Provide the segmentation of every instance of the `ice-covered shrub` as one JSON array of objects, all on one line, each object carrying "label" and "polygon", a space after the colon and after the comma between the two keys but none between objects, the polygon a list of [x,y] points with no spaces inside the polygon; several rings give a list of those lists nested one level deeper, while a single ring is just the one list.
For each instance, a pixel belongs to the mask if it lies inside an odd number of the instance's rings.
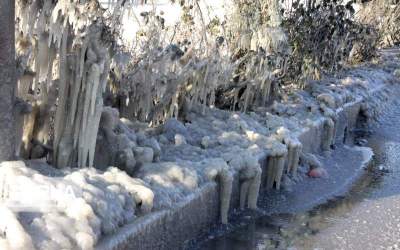
[{"label": "ice-covered shrub", "polygon": [[[274,80],[284,74],[285,58],[290,52],[286,35],[281,26],[281,17],[279,11],[279,2],[275,1],[231,1],[233,12],[227,13],[227,18],[222,22],[217,18],[207,18],[197,1],[181,1],[182,16],[173,31],[164,26],[163,16],[155,11],[142,12],[140,18],[142,26],[137,35],[135,46],[129,49],[132,61],[121,70],[120,64],[116,58],[113,63],[109,87],[110,103],[119,109],[124,117],[152,122],[156,124],[170,118],[184,118],[185,114],[193,108],[199,106],[215,106],[228,109],[246,111],[256,106],[268,104]],[[243,30],[249,21],[251,25],[251,30],[248,38]],[[249,46],[241,45],[248,42]]]},{"label": "ice-covered shrub", "polygon": [[324,73],[332,73],[343,68],[344,64],[355,57],[357,53],[363,59],[368,58],[373,54],[376,41],[376,36],[374,36],[374,30],[357,22],[354,18],[355,11],[353,7],[353,2],[333,1],[324,0],[319,2],[313,1],[309,1],[310,5],[306,6],[300,1],[295,1],[292,8],[286,11],[286,18],[284,20],[284,26],[288,33],[290,43],[293,49],[293,53],[290,59],[288,72],[290,72],[289,79],[297,80],[312,79],[320,79]]},{"label": "ice-covered shrub", "polygon": [[400,44],[400,4],[398,0],[374,0],[372,1],[366,1],[359,4],[360,11],[357,14],[357,19],[364,24],[374,27],[378,31],[379,39],[379,46],[383,47],[387,47],[396,45]]}]

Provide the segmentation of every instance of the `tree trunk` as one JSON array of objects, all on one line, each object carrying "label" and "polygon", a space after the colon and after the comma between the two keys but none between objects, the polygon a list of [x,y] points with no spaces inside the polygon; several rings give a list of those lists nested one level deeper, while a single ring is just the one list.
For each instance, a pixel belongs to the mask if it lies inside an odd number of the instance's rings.
[{"label": "tree trunk", "polygon": [[15,40],[14,13],[15,11],[14,0],[0,0],[0,162],[11,159],[14,155],[15,139],[13,107],[14,101],[14,89],[16,86],[16,79],[15,72],[16,68],[15,63]]}]

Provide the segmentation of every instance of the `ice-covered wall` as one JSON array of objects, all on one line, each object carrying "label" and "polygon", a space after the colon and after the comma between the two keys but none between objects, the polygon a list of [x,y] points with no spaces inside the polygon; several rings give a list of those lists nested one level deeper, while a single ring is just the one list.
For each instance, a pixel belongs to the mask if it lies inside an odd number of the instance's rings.
[{"label": "ice-covered wall", "polygon": [[[323,165],[320,154],[325,154],[326,141],[340,147],[343,143],[344,132],[348,133],[357,126],[356,122],[362,102],[377,99],[379,103],[385,103],[388,88],[395,88],[399,86],[389,86],[394,80],[392,75],[384,71],[361,68],[350,73],[342,79],[332,79],[315,85],[309,92],[301,91],[297,93],[297,97],[279,108],[264,110],[248,114],[236,113],[215,109],[206,109],[206,114],[192,113],[187,123],[169,122],[161,135],[163,152],[161,159],[171,161],[167,164],[150,164],[147,168],[140,171],[140,175],[150,183],[155,190],[167,190],[164,197],[173,198],[184,193],[204,181],[203,170],[210,164],[221,167],[211,169],[214,177],[218,169],[229,168],[233,177],[230,207],[242,207],[247,199],[245,195],[249,183],[260,183],[262,187],[287,188],[287,183],[283,184],[283,180],[306,181],[305,174],[309,170],[325,170],[320,173],[329,173],[330,169]],[[223,186],[228,178],[221,177],[218,185],[208,183],[201,185],[183,199],[176,199],[175,205],[146,217],[136,224],[128,225],[116,235],[106,237],[98,247],[102,249],[116,249],[130,246],[138,249],[157,248],[179,248],[186,241],[205,231],[223,215],[225,200],[222,196],[226,193]],[[328,129],[324,127],[325,121],[329,119],[327,111],[323,109],[327,103],[333,104],[331,98],[318,96],[322,93],[330,94],[335,101],[334,110],[336,117],[334,139],[326,137]],[[250,153],[255,157],[247,162],[245,153]],[[180,193],[173,196],[168,191],[173,189]],[[301,170],[296,177],[296,163]],[[260,181],[257,172],[258,167],[262,172]],[[180,134],[179,144],[173,135]],[[211,159],[222,154],[222,159]],[[329,148],[331,154],[336,151]],[[279,111],[279,116],[274,112]],[[289,188],[284,192],[290,192]],[[174,226],[174,230],[168,229]],[[258,166],[253,168],[247,166]]]}]

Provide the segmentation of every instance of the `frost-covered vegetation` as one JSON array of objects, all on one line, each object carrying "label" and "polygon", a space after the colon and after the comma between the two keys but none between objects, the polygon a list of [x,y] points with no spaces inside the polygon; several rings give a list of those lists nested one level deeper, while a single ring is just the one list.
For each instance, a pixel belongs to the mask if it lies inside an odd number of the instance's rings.
[{"label": "frost-covered vegetation", "polygon": [[[378,45],[384,46],[398,43],[399,5],[381,7],[387,21],[379,23],[362,15],[370,6],[363,6],[356,16],[352,2],[330,1],[309,1],[307,6],[298,1],[284,8],[278,0],[226,0],[226,13],[214,17],[201,1],[189,0],[171,1],[181,15],[178,22],[170,27],[165,14],[150,3],[151,9],[136,15],[134,1],[117,1],[107,10],[96,0],[46,0],[36,1],[16,0],[16,46],[18,73],[16,126],[17,132],[16,155],[25,161],[5,162],[0,165],[0,176],[11,180],[22,178],[31,186],[50,186],[59,191],[68,186],[77,191],[74,196],[51,197],[30,213],[0,206],[0,249],[92,249],[103,235],[114,233],[123,225],[134,222],[136,217],[175,206],[208,182],[218,182],[220,186],[220,221],[227,224],[235,177],[239,180],[240,208],[256,209],[260,187],[284,189],[284,178],[299,182],[306,176],[298,173],[300,167],[324,171],[318,157],[304,150],[298,137],[307,127],[316,126],[321,139],[320,151],[329,152],[335,142],[337,112],[343,105],[368,96],[368,91],[390,81],[392,76],[387,72],[362,68],[347,72],[345,77],[332,78],[336,73],[344,72],[355,64],[372,58]],[[137,23],[134,41],[127,41],[121,32],[127,17]],[[266,156],[268,168],[264,183],[259,159]],[[373,117],[373,106],[363,104],[364,115]],[[4,193],[16,183],[1,182],[0,193]],[[17,244],[14,237],[21,239]]]},{"label": "frost-covered vegetation", "polygon": [[392,46],[400,44],[400,37],[399,33],[400,29],[400,2],[397,0],[374,0],[372,1],[367,1],[362,4],[362,8],[358,14],[357,12],[357,18],[362,24],[366,24],[372,26],[378,33],[378,42],[379,46],[384,47]]}]

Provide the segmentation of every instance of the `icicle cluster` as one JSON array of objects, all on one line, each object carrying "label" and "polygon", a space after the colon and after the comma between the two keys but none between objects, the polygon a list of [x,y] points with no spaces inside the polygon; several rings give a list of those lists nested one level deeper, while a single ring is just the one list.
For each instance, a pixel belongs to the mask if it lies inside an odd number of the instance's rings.
[{"label": "icicle cluster", "polygon": [[206,173],[209,179],[215,181],[219,181],[221,189],[220,194],[220,211],[221,221],[224,225],[228,223],[228,216],[231,198],[232,189],[233,175],[228,166],[226,162],[223,159],[217,158],[216,159],[208,160],[207,165]]},{"label": "icicle cluster", "polygon": [[278,191],[280,188],[282,177],[284,172],[285,160],[287,156],[288,151],[286,146],[277,140],[273,138],[272,137],[270,141],[266,147],[270,150],[267,163],[268,169],[267,176],[266,189],[271,189],[274,187],[274,183],[276,188]]},{"label": "icicle cluster", "polygon": [[302,145],[300,141],[295,137],[290,134],[289,130],[283,127],[282,127],[277,130],[277,138],[279,138],[281,142],[285,144],[287,147],[288,151],[287,158],[285,162],[285,165],[286,173],[290,173],[292,176],[296,177],[297,175],[297,170],[299,162],[300,155],[302,151]]},{"label": "icicle cluster", "polygon": [[88,35],[80,48],[75,55],[66,55],[71,48],[68,48],[68,37],[66,33],[61,44],[60,61],[59,100],[55,119],[54,142],[53,155],[56,166],[61,167],[70,166],[77,162],[78,167],[93,166],[96,141],[98,128],[103,107],[103,100],[102,93],[104,92],[108,74],[109,66],[109,60],[105,46],[100,42],[101,34],[101,28],[97,26],[92,26],[89,30]]},{"label": "icicle cluster", "polygon": [[19,57],[22,74],[18,84],[18,95],[22,100],[27,101],[33,106],[32,112],[24,117],[23,125],[21,157],[30,158],[40,158],[46,156],[52,150],[52,161],[57,167],[74,166],[92,166],[93,162],[98,126],[103,106],[102,94],[106,86],[110,62],[109,47],[112,41],[111,32],[106,24],[104,13],[96,1],[71,1],[63,0],[54,2],[49,0],[28,2],[20,0],[16,3],[17,17],[17,53]]},{"label": "icicle cluster", "polygon": [[[285,57],[289,52],[285,35],[281,28],[281,17],[279,11],[279,3],[272,2],[267,4],[253,3],[249,9],[241,8],[244,3],[233,2],[232,6],[238,5],[233,9],[240,12],[228,16],[225,24],[217,18],[212,18],[204,14],[204,3],[200,4],[195,1],[186,1],[181,3],[181,20],[173,27],[166,27],[163,12],[159,13],[154,5],[152,11],[142,12],[140,17],[130,17],[140,23],[135,45],[113,58],[111,76],[108,91],[108,102],[119,109],[122,117],[152,122],[157,124],[170,118],[184,117],[193,107],[202,106],[201,114],[206,106],[227,108],[233,110],[247,111],[259,106],[266,106],[271,98],[273,87],[278,78],[285,74],[286,61]],[[262,30],[262,33],[250,32],[250,37],[246,38],[246,33],[242,31],[247,25],[246,13],[251,13],[251,30]],[[238,50],[240,42],[246,40],[249,45],[243,53]],[[237,19],[235,15],[240,15],[242,19]],[[129,65],[123,63],[130,59]],[[267,19],[264,14],[272,17]]]},{"label": "icicle cluster", "polygon": [[334,111],[336,108],[336,101],[333,95],[326,93],[325,94],[321,94],[317,96],[317,99],[320,103],[320,108],[322,112],[323,115],[327,118],[324,120],[323,127],[324,134],[321,147],[323,151],[329,151],[334,143],[336,131],[336,125],[338,117],[337,116],[336,111]]},{"label": "icicle cluster", "polygon": [[[163,31],[154,13],[146,13],[147,23],[143,31],[147,35],[138,43],[139,49],[135,50],[135,55],[140,58],[133,64],[128,66],[125,71],[120,72],[118,59],[114,60],[113,65],[114,77],[111,81],[109,90],[113,104],[119,108],[122,116],[133,120],[138,119],[142,121],[151,121],[156,124],[170,118],[183,117],[194,105],[215,106],[215,91],[218,86],[229,81],[230,74],[223,68],[228,59],[221,56],[222,51],[218,42],[210,44],[209,52],[194,46],[189,48],[189,44],[185,44],[186,49],[173,43],[167,43],[159,33]],[[206,53],[200,56],[202,52]]]},{"label": "icicle cluster", "polygon": [[241,182],[240,193],[240,207],[241,209],[245,208],[246,202],[248,207],[252,209],[257,209],[257,203],[261,181],[261,177],[262,171],[259,163],[258,162],[257,158],[246,152],[247,153],[241,154],[228,154],[228,163],[231,168],[235,170],[239,173],[239,178]]}]

